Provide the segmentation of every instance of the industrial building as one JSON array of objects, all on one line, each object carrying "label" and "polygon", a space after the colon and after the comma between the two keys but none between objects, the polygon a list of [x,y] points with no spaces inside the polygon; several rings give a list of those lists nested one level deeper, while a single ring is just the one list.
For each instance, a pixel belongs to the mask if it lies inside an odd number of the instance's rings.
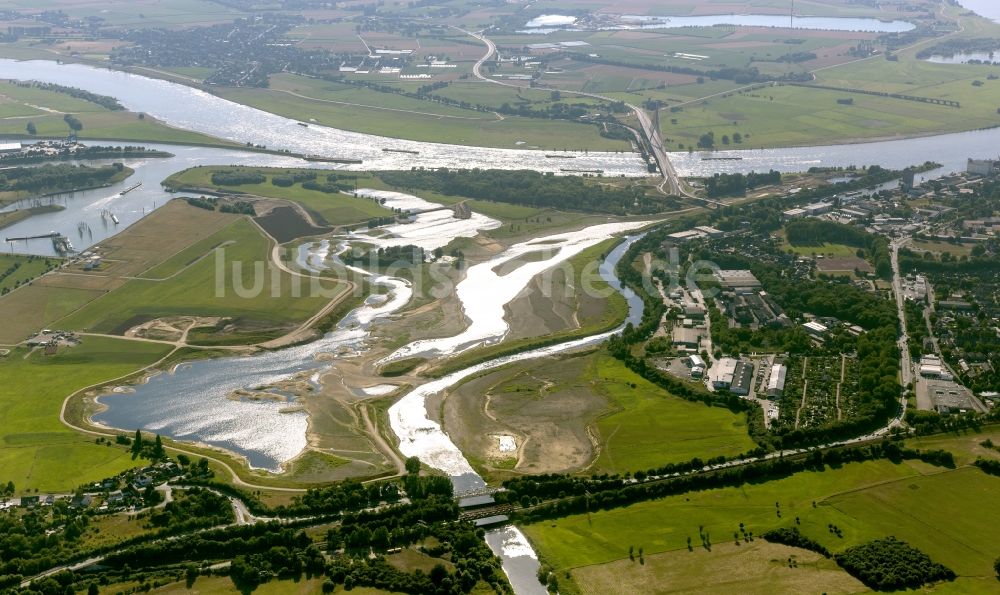
[{"label": "industrial building", "polygon": [[711,239],[715,239],[720,238],[725,236],[725,232],[709,226],[698,226],[693,229]]},{"label": "industrial building", "polygon": [[771,369],[766,392],[768,398],[776,399],[781,397],[784,389],[787,371],[787,367],[782,364],[774,364]]},{"label": "industrial building", "polygon": [[719,270],[715,272],[715,277],[723,287],[730,288],[754,288],[762,286],[759,280],[748,270]]},{"label": "industrial building", "polygon": [[750,362],[741,360],[737,364],[735,368],[732,381],[730,385],[730,392],[742,396],[747,396],[752,388],[753,380],[754,365]]},{"label": "industrial building", "polygon": [[982,176],[991,176],[1000,174],[1000,161],[996,160],[978,160],[969,158],[967,164],[967,173]]},{"label": "industrial building", "polygon": [[810,321],[803,325],[805,329],[809,334],[819,338],[823,338],[829,329],[824,325],[818,322],[814,321]]},{"label": "industrial building", "polygon": [[672,333],[672,344],[677,347],[696,348],[699,346],[702,335],[703,329],[695,328],[686,328],[682,326],[674,326]]},{"label": "industrial building", "polygon": [[732,358],[720,358],[713,366],[710,370],[710,376],[713,387],[717,389],[727,389],[731,387],[739,360]]}]

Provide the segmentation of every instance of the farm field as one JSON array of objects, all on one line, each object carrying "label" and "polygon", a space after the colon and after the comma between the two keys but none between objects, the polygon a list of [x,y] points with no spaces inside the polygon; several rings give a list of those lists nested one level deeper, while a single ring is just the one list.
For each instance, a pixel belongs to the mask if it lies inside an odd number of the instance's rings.
[{"label": "farm field", "polygon": [[[941,592],[987,592],[992,579],[992,562],[996,555],[990,541],[1000,522],[985,512],[998,504],[1000,480],[968,466],[949,471],[917,462],[897,464],[881,461],[850,464],[820,472],[807,472],[779,480],[672,496],[623,508],[569,517],[530,525],[524,529],[544,560],[560,571],[571,568],[578,586],[588,585],[598,567],[627,558],[628,545],[643,546],[647,555],[668,551],[677,556],[716,556],[716,545],[709,553],[698,547],[688,553],[685,539],[691,535],[696,545],[700,528],[711,536],[711,541],[723,547],[741,522],[756,535],[776,526],[796,526],[795,517],[801,518],[800,531],[836,552],[874,538],[893,535],[919,548],[935,560],[953,569],[961,578],[953,585],[941,585]],[[831,523],[841,529],[843,537],[837,537],[827,529]],[[715,571],[725,568],[725,557],[720,555]],[[775,502],[780,503],[781,519],[776,514]]]},{"label": "farm field", "polygon": [[[370,199],[354,197],[343,193],[328,193],[303,188],[300,182],[288,187],[276,186],[270,182],[275,174],[295,173],[300,171],[316,173],[322,176],[333,176],[344,175],[332,170],[291,170],[287,169],[232,167],[221,166],[219,167],[195,167],[172,175],[164,181],[165,185],[177,188],[183,187],[213,189],[223,192],[241,193],[264,197],[284,199],[300,204],[317,219],[316,223],[323,225],[349,225],[365,222],[373,218],[391,216],[392,212]],[[258,173],[265,175],[267,179],[261,184],[243,184],[236,186],[220,186],[212,183],[212,173],[238,171]],[[364,178],[366,174],[356,174],[360,178]],[[355,174],[351,173],[346,175],[354,178]]]},{"label": "farm field", "polygon": [[[835,562],[811,551],[757,540],[753,543],[738,546],[727,542],[712,547],[713,551],[673,551],[644,556],[643,563],[627,559],[574,569],[572,577],[581,594],[595,594],[619,592],[638,593],[655,593],[669,584],[671,593],[738,592],[742,594],[765,595],[776,593],[826,593],[830,595],[870,592],[863,584],[838,567]],[[796,563],[794,568],[788,563],[792,558]]]},{"label": "farm field", "polygon": [[13,481],[20,494],[32,490],[59,492],[71,491],[82,483],[105,478],[136,465],[126,450],[120,447],[97,445],[92,438],[77,433],[63,426],[59,419],[60,407],[67,396],[82,388],[129,374],[160,359],[170,350],[169,346],[110,338],[88,337],[77,347],[63,348],[56,355],[44,356],[41,351],[30,353],[23,347],[0,359],[0,413],[5,421],[0,430],[0,467],[5,481]]},{"label": "farm field", "polygon": [[600,455],[593,468],[596,473],[621,473],[643,469],[653,469],[668,463],[686,462],[695,457],[706,459],[721,456],[731,456],[752,450],[757,446],[749,437],[744,414],[688,401],[673,396],[639,376],[608,355],[596,358],[593,376],[602,380],[597,387],[616,411],[599,419],[596,424],[602,443]]},{"label": "farm field", "polygon": [[131,279],[119,288],[92,302],[66,319],[59,321],[59,326],[74,330],[116,334],[138,324],[157,318],[173,316],[204,316],[229,318],[237,328],[228,338],[245,342],[259,342],[285,333],[320,310],[333,296],[304,295],[294,298],[292,286],[300,281],[285,273],[272,272],[269,242],[252,223],[244,219],[238,219],[225,228],[226,245],[220,247],[216,257],[199,260],[165,281]]},{"label": "farm field", "polygon": [[63,0],[11,0],[7,7],[11,10],[62,10],[77,18],[96,17],[115,25],[150,26],[193,26],[210,24],[235,18],[240,15],[240,11],[220,5],[200,2],[196,0],[175,0],[167,4],[153,0],[141,0],[134,2],[127,0],[96,1],[92,0],[75,1]]},{"label": "farm field", "polygon": [[[0,326],[0,343],[12,343],[23,341],[29,334],[64,318],[91,302],[122,286],[128,277],[136,276],[232,222],[236,216],[196,209],[181,201],[172,201],[124,232],[105,241],[101,245],[105,260],[100,270],[90,274],[83,274],[79,266],[52,272],[0,297],[0,310],[4,315],[6,323]],[[172,233],[164,234],[162,229],[171,229]]]}]

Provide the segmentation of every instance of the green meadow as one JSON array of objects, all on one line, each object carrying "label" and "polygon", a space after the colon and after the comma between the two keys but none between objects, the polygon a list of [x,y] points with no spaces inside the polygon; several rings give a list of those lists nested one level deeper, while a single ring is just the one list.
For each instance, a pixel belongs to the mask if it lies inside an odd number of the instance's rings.
[{"label": "green meadow", "polygon": [[706,459],[718,456],[732,456],[752,450],[756,446],[747,433],[745,416],[725,409],[687,401],[671,395],[628,369],[616,359],[603,354],[596,359],[593,375],[600,380],[597,390],[604,394],[615,411],[599,419],[596,424],[601,443],[600,455],[593,468],[596,473],[617,473],[658,467],[668,463],[686,462],[695,457]]},{"label": "green meadow", "polygon": [[[848,464],[838,468],[804,472],[784,479],[694,492],[638,503],[630,506],[536,523],[523,528],[545,561],[560,571],[608,564],[628,557],[628,546],[643,547],[647,555],[669,552],[693,556],[713,556],[701,544],[700,531],[708,534],[712,546],[730,544],[741,523],[756,536],[775,527],[793,527],[835,552],[880,537],[893,535],[918,548],[960,575],[956,583],[937,587],[946,592],[996,592],[992,566],[996,557],[995,536],[1000,529],[1000,516],[991,513],[1000,505],[1000,479],[963,464],[972,458],[961,451],[972,445],[972,440],[936,439],[912,444],[921,448],[956,447],[958,469],[944,469],[913,460],[897,464],[884,460]],[[831,524],[841,529],[840,537],[828,529]],[[988,436],[976,435],[976,444]],[[694,551],[687,551],[690,536]]]},{"label": "green meadow", "polygon": [[[506,116],[502,119],[491,113],[453,108],[445,109],[431,102],[368,91],[347,93],[337,89],[301,89],[303,97],[280,90],[241,88],[227,88],[216,90],[224,98],[276,114],[302,121],[314,120],[318,124],[351,131],[410,140],[485,147],[516,148],[523,145],[544,150],[564,150],[626,151],[631,149],[627,143],[601,137],[596,126],[560,120]],[[344,105],[330,101],[345,101],[355,105]],[[386,105],[402,111],[382,109]]]},{"label": "green meadow", "polygon": [[178,261],[166,261],[163,271],[177,274],[163,281],[134,278],[121,287],[106,294],[57,324],[62,328],[101,333],[119,333],[136,324],[155,318],[184,315],[228,317],[254,340],[261,340],[286,331],[309,318],[329,302],[333,295],[312,295],[307,281],[302,281],[297,294],[294,286],[301,280],[276,269],[270,259],[270,243],[250,221],[241,218],[213,236],[213,241],[228,242],[213,254],[177,272]]},{"label": "green meadow", "polygon": [[79,346],[61,349],[57,355],[44,356],[41,351],[31,352],[25,348],[18,348],[0,359],[0,456],[0,480],[13,481],[19,494],[33,489],[43,492],[68,492],[83,483],[108,477],[135,465],[128,451],[120,447],[96,445],[94,439],[68,429],[59,420],[63,399],[82,388],[129,374],[160,359],[170,350],[169,346],[107,338],[86,337]]},{"label": "green meadow", "polygon": [[[292,173],[298,171],[308,171],[316,173],[320,176],[329,175],[339,175],[335,170],[297,170],[266,168],[250,168],[235,166],[219,166],[217,167],[195,167],[172,175],[164,181],[165,185],[177,188],[184,187],[215,189],[225,192],[236,192],[265,197],[285,199],[298,203],[311,212],[319,215],[324,221],[317,221],[318,224],[347,225],[365,222],[373,218],[391,216],[393,212],[366,198],[359,198],[341,193],[332,194],[303,188],[300,182],[288,187],[280,187],[271,183],[272,175]],[[232,170],[249,171],[264,174],[267,179],[261,184],[246,184],[235,186],[217,186],[211,182],[212,173]],[[366,174],[356,174],[363,179]]]}]

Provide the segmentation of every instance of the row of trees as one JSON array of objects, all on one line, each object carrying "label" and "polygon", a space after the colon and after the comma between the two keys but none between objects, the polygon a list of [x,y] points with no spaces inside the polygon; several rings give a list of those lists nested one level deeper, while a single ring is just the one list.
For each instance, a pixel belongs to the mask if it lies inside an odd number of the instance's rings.
[{"label": "row of trees", "polygon": [[17,86],[26,87],[32,87],[46,91],[60,93],[98,105],[112,111],[121,111],[125,109],[123,105],[114,97],[93,93],[82,89],[50,83],[34,81],[20,82]]},{"label": "row of trees", "polygon": [[456,196],[529,206],[615,214],[619,215],[658,212],[657,203],[646,196],[646,189],[639,184],[630,184],[625,187],[587,183],[582,176],[556,176],[550,173],[544,174],[530,170],[511,171],[486,169],[458,170],[439,169],[433,170],[417,170],[384,172],[379,175],[382,180],[395,187],[426,190],[450,196]]},{"label": "row of trees", "polygon": [[924,451],[907,448],[893,441],[885,440],[879,444],[841,448],[824,451],[816,450],[800,458],[784,458],[770,459],[698,473],[632,483],[618,477],[582,478],[564,475],[537,476],[508,480],[503,484],[509,493],[503,497],[516,502],[525,496],[545,502],[518,514],[527,522],[534,522],[597,510],[617,508],[648,500],[695,491],[738,486],[748,483],[775,480],[809,470],[822,470],[827,466],[835,468],[847,463],[883,459],[895,462],[912,459],[921,460],[930,464],[954,467],[954,457],[944,450]]}]

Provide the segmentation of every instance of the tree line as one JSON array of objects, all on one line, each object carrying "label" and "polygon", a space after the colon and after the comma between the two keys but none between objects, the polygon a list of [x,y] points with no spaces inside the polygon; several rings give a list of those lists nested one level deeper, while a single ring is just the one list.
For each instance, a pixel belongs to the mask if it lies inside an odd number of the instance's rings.
[{"label": "tree line", "polygon": [[19,82],[17,86],[26,87],[32,87],[47,91],[64,94],[79,99],[93,103],[112,111],[122,111],[126,108],[114,97],[93,93],[82,89],[50,83],[34,81]]},{"label": "tree line", "polygon": [[441,169],[433,170],[416,169],[408,171],[383,172],[378,175],[384,182],[398,188],[427,190],[450,196],[458,196],[535,207],[603,213],[619,215],[658,212],[658,204],[646,196],[646,189],[638,184],[618,187],[602,184],[589,184],[580,176],[560,176],[528,170],[516,170],[512,171],[488,169],[455,170]]},{"label": "tree line", "polygon": [[747,174],[737,173],[731,174],[717,173],[704,181],[707,194],[710,198],[729,196],[745,196],[747,190],[752,190],[759,186],[781,183],[781,173],[771,169],[768,173],[761,173],[751,172]]},{"label": "tree line", "polygon": [[935,465],[951,468],[955,466],[953,454],[942,450],[924,451],[903,446],[896,442],[885,439],[880,443],[864,446],[841,447],[824,451],[815,450],[804,456],[795,458],[782,457],[673,477],[665,477],[632,483],[619,476],[605,476],[584,478],[568,475],[546,475],[511,479],[504,482],[505,492],[499,492],[507,502],[517,502],[526,496],[538,505],[515,513],[518,518],[530,523],[593,511],[624,507],[639,502],[691,492],[726,487],[737,487],[747,483],[776,480],[806,471],[823,471],[826,467],[837,468],[848,463],[884,459],[897,463],[907,460],[919,460]]}]

